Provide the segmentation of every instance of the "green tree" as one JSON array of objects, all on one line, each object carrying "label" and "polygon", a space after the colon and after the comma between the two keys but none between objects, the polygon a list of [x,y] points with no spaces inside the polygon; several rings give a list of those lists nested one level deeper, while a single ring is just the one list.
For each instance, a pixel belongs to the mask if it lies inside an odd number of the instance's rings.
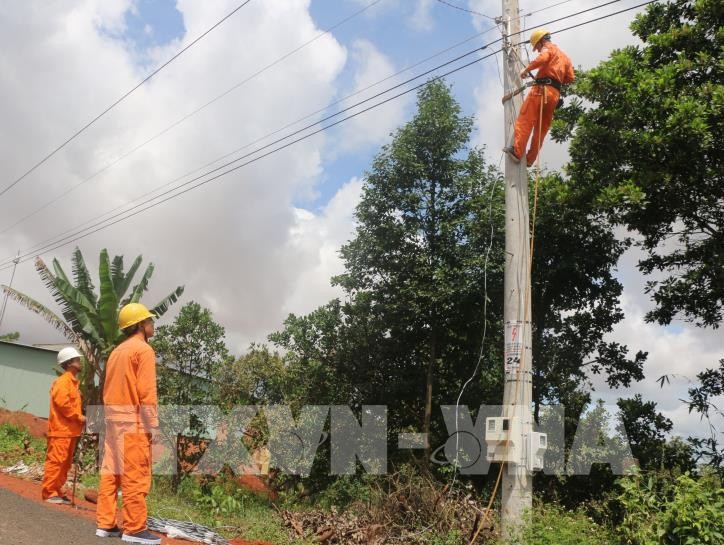
[{"label": "green tree", "polygon": [[201,439],[208,436],[212,407],[218,400],[218,387],[215,383],[218,371],[231,364],[233,359],[225,343],[225,330],[220,324],[216,323],[210,310],[193,301],[183,306],[172,324],[159,327],[151,342],[159,359],[158,372],[158,395],[160,404],[172,406],[192,406],[190,416],[172,411],[164,416],[176,420],[183,418],[184,422],[167,422],[175,430],[185,428],[182,434],[172,437],[176,452],[177,467],[172,484],[177,487],[182,476],[190,472],[201,455]]},{"label": "green tree", "polygon": [[689,440],[696,452],[698,460],[703,460],[717,469],[720,473],[724,473],[724,446],[720,442],[721,430],[713,423],[724,418],[724,409],[716,405],[716,399],[724,394],[724,358],[719,363],[718,369],[708,369],[696,375],[700,384],[688,389],[689,398],[683,401],[688,405],[689,412],[695,411],[701,415],[702,420],[706,419],[709,435],[705,438],[696,438],[690,437]]},{"label": "green tree", "polygon": [[665,461],[666,453],[666,436],[673,427],[673,423],[656,410],[656,403],[651,401],[644,402],[640,394],[636,394],[633,398],[625,399],[620,398],[617,403],[621,413],[621,420],[616,429],[623,435],[628,437],[633,456],[638,460],[640,466],[644,469],[656,469],[662,467]]},{"label": "green tree", "polygon": [[[697,461],[703,461],[718,470],[720,474],[724,473],[724,447],[720,442],[721,431],[715,423],[724,417],[724,410],[717,405],[717,399],[724,394],[724,359],[720,359],[718,369],[707,369],[697,375],[698,384],[688,389],[688,399],[682,400],[688,407],[689,412],[695,412],[699,414],[702,421],[706,421],[708,435],[704,437],[689,437],[688,441],[693,447]],[[669,376],[665,375],[658,380],[662,386],[670,381]]]},{"label": "green tree", "polygon": [[0,341],[9,342],[15,342],[19,340],[20,336],[19,332],[12,332],[2,335],[0,335]]},{"label": "green tree", "polygon": [[570,137],[571,160],[566,169],[577,192],[616,222],[641,236],[638,245],[646,255],[637,265],[643,273],[664,276],[646,283],[656,307],[647,314],[647,320],[667,324],[678,315],[699,325],[717,327],[722,320],[724,304],[724,170],[720,142],[724,127],[724,96],[722,54],[722,4],[720,0],[673,0],[650,5],[631,25],[632,32],[644,43],[617,50],[598,66],[580,75],[572,93],[578,98],[558,116],[552,134],[559,140]]},{"label": "green tree", "polygon": [[[498,171],[484,162],[482,152],[469,146],[472,119],[464,116],[445,84],[435,81],[419,92],[417,113],[379,153],[366,177],[361,201],[356,211],[357,227],[354,238],[341,249],[347,271],[332,280],[346,290],[345,302],[333,301],[306,316],[289,316],[283,329],[269,339],[286,350],[285,360],[300,381],[288,380],[289,389],[301,385],[294,395],[314,403],[387,404],[389,431],[429,429],[432,445],[447,437],[443,421],[431,418],[433,405],[454,403],[467,377],[482,363],[460,402],[472,406],[501,403],[502,384],[504,228],[503,182]],[[585,207],[561,176],[552,175],[540,179],[535,254],[533,265],[534,391],[536,405],[561,402],[581,409],[591,398],[580,389],[588,383],[589,372],[603,374],[612,386],[626,386],[641,378],[645,353],[629,358],[627,347],[604,341],[604,337],[623,316],[618,302],[622,288],[612,271],[629,241],[618,241],[608,220]]]},{"label": "green tree", "polygon": [[475,207],[481,203],[480,195],[485,183],[496,177],[485,165],[481,151],[468,146],[474,119],[463,115],[444,82],[434,81],[421,89],[418,95],[418,109],[413,119],[397,131],[391,144],[385,146],[376,158],[366,178],[362,199],[356,210],[358,226],[354,239],[342,247],[341,254],[346,264],[346,272],[334,280],[352,294],[368,291],[390,329],[390,335],[406,347],[404,367],[397,365],[411,380],[406,385],[422,402],[422,431],[429,435],[431,429],[433,394],[442,362],[450,359],[456,344],[452,337],[466,332],[464,305],[479,298],[480,274],[483,257],[474,245]]},{"label": "green tree", "polygon": [[[145,292],[154,270],[153,263],[147,266],[137,283],[133,284],[134,278],[142,263],[142,256],[137,256],[128,271],[124,271],[124,256],[115,256],[111,261],[106,249],[101,250],[99,268],[99,289],[97,293],[81,251],[77,247],[72,256],[72,280],[64,271],[57,259],[53,259],[53,272],[48,268],[42,259],[36,258],[35,268],[61,310],[62,317],[36,299],[7,286],[2,286],[4,292],[22,305],[41,316],[56,329],[70,342],[78,346],[86,361],[86,365],[81,378],[84,403],[97,404],[102,402],[102,394],[105,372],[105,361],[112,350],[123,338],[117,324],[119,308],[130,302],[139,302]],[[151,309],[158,316],[162,316],[183,292],[183,286],[179,286]]]},{"label": "green tree", "polygon": [[[217,394],[222,407],[227,408],[237,404],[251,404],[256,405],[290,403],[291,399],[285,396],[287,380],[290,374],[284,361],[277,352],[271,352],[267,346],[252,344],[248,352],[232,363],[219,368],[216,373]],[[299,392],[299,387],[294,389]]]},{"label": "green tree", "polygon": [[[614,274],[619,258],[630,245],[630,239],[617,237],[613,226],[603,214],[591,209],[587,202],[580,200],[567,181],[560,174],[552,173],[539,179],[538,206],[534,245],[532,275],[533,373],[533,396],[536,422],[540,405],[547,403],[563,403],[574,416],[591,400],[589,395],[580,395],[582,386],[588,385],[590,375],[604,375],[610,388],[627,387],[634,381],[643,379],[642,368],[648,354],[640,351],[630,358],[628,347],[604,339],[625,316],[619,302],[623,287]],[[566,432],[570,437],[577,422],[576,417],[568,420]]]},{"label": "green tree", "polygon": [[183,306],[172,323],[158,328],[151,342],[159,359],[158,372],[158,393],[160,401],[167,404],[184,405],[196,405],[211,404],[215,402],[215,390],[211,385],[218,370],[230,364],[234,360],[225,343],[225,328],[214,321],[211,311],[192,301]]}]

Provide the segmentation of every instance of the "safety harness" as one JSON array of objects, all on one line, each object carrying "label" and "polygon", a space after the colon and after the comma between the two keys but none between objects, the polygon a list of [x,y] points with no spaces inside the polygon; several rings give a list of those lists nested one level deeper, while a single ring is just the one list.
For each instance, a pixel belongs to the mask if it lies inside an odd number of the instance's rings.
[{"label": "safety harness", "polygon": [[545,85],[554,87],[560,93],[562,89],[562,84],[558,81],[554,79],[550,78],[539,78],[527,83],[515,90],[503,96],[502,101],[504,103],[524,91],[528,88],[535,86],[545,86]]},{"label": "safety harness", "polygon": [[562,84],[558,81],[554,79],[550,78],[538,78],[533,81],[531,85],[546,85],[551,86],[561,92],[562,88]]}]

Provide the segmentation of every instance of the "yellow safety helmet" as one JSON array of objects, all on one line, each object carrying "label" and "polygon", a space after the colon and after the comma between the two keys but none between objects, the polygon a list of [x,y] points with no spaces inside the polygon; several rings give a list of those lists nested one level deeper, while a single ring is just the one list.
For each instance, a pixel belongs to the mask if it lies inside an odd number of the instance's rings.
[{"label": "yellow safety helmet", "polygon": [[148,318],[153,318],[156,316],[148,310],[143,304],[137,303],[129,303],[120,310],[118,318],[118,325],[121,330],[128,328]]},{"label": "yellow safety helmet", "polygon": [[538,28],[533,31],[530,36],[530,41],[531,45],[535,48],[538,42],[545,36],[551,34],[547,28]]}]

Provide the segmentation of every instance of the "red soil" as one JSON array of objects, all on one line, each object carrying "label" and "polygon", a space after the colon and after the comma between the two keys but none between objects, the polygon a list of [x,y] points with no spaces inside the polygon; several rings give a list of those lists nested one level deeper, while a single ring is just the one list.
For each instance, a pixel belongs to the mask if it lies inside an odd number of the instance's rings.
[{"label": "red soil", "polygon": [[0,426],[5,423],[27,428],[32,437],[43,438],[47,436],[47,432],[48,424],[47,419],[37,417],[28,413],[20,411],[12,412],[0,407]]}]

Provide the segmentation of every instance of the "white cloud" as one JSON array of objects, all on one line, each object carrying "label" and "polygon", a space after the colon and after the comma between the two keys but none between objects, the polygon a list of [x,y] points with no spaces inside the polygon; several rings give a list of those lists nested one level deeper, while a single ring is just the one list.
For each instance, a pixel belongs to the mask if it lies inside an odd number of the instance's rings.
[{"label": "white cloud", "polygon": [[433,29],[434,25],[434,20],[431,13],[433,4],[433,0],[417,0],[414,10],[410,19],[410,23],[413,29],[420,31],[429,31]]},{"label": "white cloud", "polygon": [[342,295],[342,289],[330,286],[330,278],[344,271],[343,263],[339,255],[339,250],[342,245],[352,238],[354,230],[354,210],[360,199],[362,188],[362,180],[353,178],[338,190],[335,195],[318,215],[304,209],[296,209],[296,223],[290,230],[289,248],[290,252],[301,256],[307,262],[301,263],[292,294],[287,300],[284,307],[285,312],[300,314],[306,313],[334,298]]},{"label": "white cloud", "polygon": [[[697,328],[683,323],[667,327],[645,322],[644,315],[653,305],[644,291],[645,277],[635,269],[635,264],[642,255],[638,249],[632,249],[625,253],[620,260],[619,268],[623,273],[620,279],[624,286],[622,305],[627,319],[615,326],[608,339],[628,346],[631,356],[640,349],[649,353],[644,368],[645,381],[633,384],[629,389],[611,390],[599,376],[592,378],[596,389],[594,398],[601,397],[613,404],[618,397],[627,398],[639,393],[645,401],[656,401],[658,409],[674,422],[674,434],[699,436],[707,431],[697,415],[689,416],[687,406],[680,400],[687,397],[687,390],[696,380],[696,375],[708,368],[715,368],[724,351],[724,340],[719,330]],[[666,384],[662,387],[655,381],[664,374],[672,375],[670,384]],[[721,427],[724,423],[719,421]]]},{"label": "white cloud", "polygon": [[[313,189],[322,172],[321,155],[326,136],[320,135],[78,242],[92,269],[97,270],[97,254],[102,247],[131,259],[139,253],[157,265],[148,301],[153,302],[179,283],[187,285],[183,302],[193,299],[211,307],[219,321],[226,326],[234,351],[241,351],[249,340],[262,340],[269,331],[279,327],[300,275],[299,263],[317,264],[303,253],[318,256],[319,249],[309,245],[290,253],[292,230],[298,221],[292,201]],[[4,167],[0,182],[3,187],[144,76],[125,43],[99,29],[119,28],[130,3],[88,2],[81,4],[44,4],[40,11],[31,1],[0,9],[0,41],[6,54],[0,81],[5,129],[0,136],[0,160]],[[180,57],[70,145],[0,199],[0,230],[195,108],[321,32],[309,15],[309,0],[280,0],[252,3]],[[310,112],[311,106],[330,101],[336,93],[335,81],[347,59],[345,49],[328,34],[93,180],[67,198],[0,238],[0,254],[4,257],[120,204]],[[183,38],[154,51],[158,59],[166,59],[233,8],[233,0],[213,2],[178,2],[187,31]],[[35,317],[10,302],[2,331],[19,329],[27,342],[42,342],[53,334]],[[51,300],[29,261],[19,266],[13,285],[50,304]],[[56,257],[69,269],[70,246],[45,254],[46,261]],[[2,271],[2,283],[9,282],[9,273]]]},{"label": "white cloud", "polygon": [[[373,144],[379,144],[387,141],[390,133],[402,123],[405,109],[414,97],[406,95],[351,120],[344,125],[339,145],[342,151],[349,151]],[[393,86],[403,80],[399,76],[391,77],[397,70],[391,60],[383,54],[370,42],[366,40],[357,40],[352,45],[351,58],[355,69],[353,89],[343,94],[360,93],[353,98],[357,102],[373,96],[382,90]],[[365,108],[395,93],[391,93],[363,105],[361,108]],[[390,77],[382,86],[376,86],[364,91],[369,86],[383,79]]]}]

